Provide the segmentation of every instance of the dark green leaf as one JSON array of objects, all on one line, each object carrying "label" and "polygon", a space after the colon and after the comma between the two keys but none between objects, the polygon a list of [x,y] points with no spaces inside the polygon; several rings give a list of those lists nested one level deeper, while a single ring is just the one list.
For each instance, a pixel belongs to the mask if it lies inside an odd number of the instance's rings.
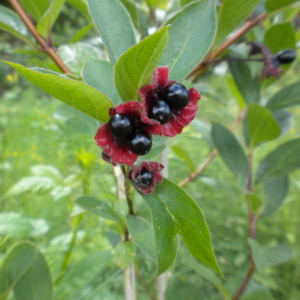
[{"label": "dark green leaf", "polygon": [[175,184],[165,178],[162,184],[156,187],[155,191],[150,196],[144,196],[144,198],[150,208],[152,216],[152,220],[154,229],[156,253],[158,258],[158,268],[160,273],[166,270],[173,262],[175,258],[177,246],[176,237],[176,233],[180,234],[192,255],[200,262],[212,268],[220,274],[222,274],[217,263],[213,250],[211,240],[210,233],[202,212],[196,203],[180,188]]},{"label": "dark green leaf", "polygon": [[116,88],[114,81],[113,67],[111,63],[107,61],[95,59],[88,56],[87,55],[83,70],[82,75],[86,84],[87,84],[98,90],[112,100],[115,105],[120,104],[121,100]]},{"label": "dark green leaf", "polygon": [[118,215],[114,212],[113,208],[103,201],[92,197],[85,196],[81,196],[75,200],[75,203],[79,206],[85,210],[98,216],[118,222],[120,222],[120,219]]},{"label": "dark green leaf", "polygon": [[276,111],[272,113],[273,116],[280,126],[281,130],[281,134],[283,135],[289,132],[290,129],[292,124],[292,120],[291,120],[293,116],[294,115],[287,111]]},{"label": "dark green leaf", "polygon": [[102,39],[105,45],[108,55],[112,64],[115,64],[121,55],[127,51],[131,47],[136,44],[136,40],[133,25],[129,14],[122,3],[118,0],[87,0],[90,13],[94,21]]},{"label": "dark green leaf", "polygon": [[248,170],[248,165],[246,156],[241,146],[233,134],[227,129],[221,125],[217,123],[213,123],[211,135],[214,142],[215,146],[219,153],[225,163],[235,175],[240,179],[245,187]]},{"label": "dark green leaf", "polygon": [[268,248],[263,248],[256,240],[252,239],[249,238],[248,241],[251,247],[255,264],[258,271],[261,272],[265,269],[269,268],[288,261],[293,257],[293,252],[290,246],[288,245],[279,245],[274,247]]},{"label": "dark green leaf", "polygon": [[120,57],[115,67],[115,82],[119,93],[124,102],[135,100],[138,100],[138,90],[149,82],[158,63],[159,59],[168,43],[169,39],[168,26],[161,29],[152,35],[148,37],[130,49]]},{"label": "dark green leaf", "polygon": [[136,255],[136,247],[134,243],[130,241],[121,241],[117,246],[115,250],[115,254],[114,259],[119,266],[124,269],[125,268],[129,266],[134,260]]},{"label": "dark green leaf", "polygon": [[266,0],[265,5],[266,10],[269,12],[271,12],[279,10],[297,1],[295,0]]},{"label": "dark green leaf", "polygon": [[27,68],[21,65],[10,62],[4,62],[6,63],[15,69],[22,75],[41,89],[65,103],[81,111],[102,122],[107,122],[109,119],[108,109],[113,106],[113,104],[107,97],[91,87],[81,82],[63,78],[59,75],[45,74]]},{"label": "dark green leaf", "polygon": [[272,111],[275,111],[300,104],[300,81],[298,81],[282,89],[277,93],[271,97],[266,106],[266,107]]},{"label": "dark green leaf", "polygon": [[263,142],[275,139],[280,135],[281,131],[280,127],[278,123],[272,115],[269,110],[257,104],[251,104],[248,109],[247,121],[249,137],[250,141],[250,146],[253,147]]},{"label": "dark green leaf", "polygon": [[171,147],[173,151],[179,159],[183,160],[188,166],[191,173],[195,172],[195,168],[194,164],[189,155],[187,151],[185,151],[182,147],[175,145]]},{"label": "dark green leaf", "polygon": [[194,0],[180,0],[181,5],[182,7],[190,3],[191,2],[196,1]]},{"label": "dark green leaf", "polygon": [[244,99],[247,104],[256,103],[260,102],[260,85],[258,79],[258,77],[252,77],[250,69],[247,63],[241,62],[231,62],[229,63],[230,69],[237,87],[239,90]]},{"label": "dark green leaf", "polygon": [[256,184],[264,180],[271,178],[281,177],[286,175],[290,173],[300,167],[300,157],[299,153],[300,145],[300,138],[291,140],[281,145],[270,153],[263,159],[259,165],[256,176]]},{"label": "dark green leaf", "polygon": [[266,180],[264,183],[264,188],[267,200],[266,201],[266,205],[263,211],[262,216],[270,215],[271,214],[277,210],[282,204],[288,192],[289,186],[289,178],[288,176],[284,176],[278,178]]},{"label": "dark green leaf", "polygon": [[48,8],[50,4],[50,0],[19,0],[20,3],[27,13],[37,22],[41,19],[44,13],[45,13]]},{"label": "dark green leaf", "polygon": [[255,213],[256,212],[260,209],[262,205],[262,201],[261,200],[257,195],[250,193],[246,195],[246,198],[249,204],[249,206],[251,210],[251,211]]},{"label": "dark green leaf", "polygon": [[164,25],[171,25],[170,32],[170,41],[159,62],[160,65],[166,65],[170,67],[170,78],[173,80],[181,80],[188,75],[205,56],[211,47],[217,29],[216,12],[216,5],[215,0],[205,0],[193,2],[184,7],[180,12],[164,23]]}]

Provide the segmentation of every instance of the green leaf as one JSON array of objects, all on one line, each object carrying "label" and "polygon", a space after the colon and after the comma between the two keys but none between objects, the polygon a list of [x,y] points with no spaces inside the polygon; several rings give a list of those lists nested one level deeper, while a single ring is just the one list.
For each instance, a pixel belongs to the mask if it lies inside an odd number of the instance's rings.
[{"label": "green leaf", "polygon": [[196,0],[180,0],[181,5],[182,7]]},{"label": "green leaf", "polygon": [[147,4],[153,9],[157,9],[155,8],[159,7],[163,9],[167,9],[166,8],[168,4],[169,0],[146,0]]},{"label": "green leaf", "polygon": [[21,5],[30,16],[37,22],[38,22],[48,8],[50,4],[50,0],[19,0],[19,1]]},{"label": "green leaf", "polygon": [[264,186],[265,194],[267,199],[266,201],[266,205],[263,211],[262,216],[266,216],[271,214],[277,210],[282,204],[288,192],[289,186],[289,178],[288,176],[285,176],[281,177],[267,180],[264,182]]},{"label": "green leaf", "polygon": [[137,9],[136,4],[128,0],[120,0],[127,10],[131,17],[131,19],[135,27],[139,32],[140,30],[140,23],[139,14]]},{"label": "green leaf", "polygon": [[0,29],[8,32],[23,40],[32,46],[35,47],[34,39],[23,22],[17,14],[12,10],[0,5]]},{"label": "green leaf", "polygon": [[117,246],[115,250],[115,254],[114,259],[119,266],[124,269],[125,268],[129,266],[135,259],[136,253],[136,247],[134,243],[130,241],[121,241]]},{"label": "green leaf", "polygon": [[194,119],[191,123],[190,125],[194,127],[201,135],[202,137],[205,141],[210,149],[214,149],[214,144],[211,137],[211,126],[209,125],[205,122],[199,119]]},{"label": "green leaf", "polygon": [[120,222],[120,219],[113,209],[113,208],[103,201],[92,197],[85,196],[81,196],[75,200],[75,204],[76,204],[85,210],[98,216],[118,222]]},{"label": "green leaf", "polygon": [[246,180],[248,172],[248,165],[246,156],[243,149],[233,134],[227,129],[221,125],[217,123],[213,123],[211,135],[216,148],[218,151],[221,157],[225,163],[233,173],[236,176],[240,179],[244,186],[246,185]]},{"label": "green leaf", "polygon": [[215,0],[203,0],[190,3],[169,20],[164,23],[164,25],[171,25],[170,31],[170,41],[163,54],[159,62],[160,65],[165,65],[170,67],[170,78],[173,80],[181,80],[188,75],[205,56],[208,52],[213,42],[217,28],[216,13],[216,5]]},{"label": "green leaf", "polygon": [[67,104],[81,111],[102,122],[107,122],[109,119],[108,109],[113,106],[113,104],[107,97],[91,87],[83,83],[58,76],[60,75],[45,74],[41,73],[12,62],[5,62],[16,70],[27,79],[45,92]]},{"label": "green leaf", "polygon": [[271,99],[267,102],[266,107],[272,111],[275,111],[300,104],[300,81],[298,81],[282,89],[277,93],[271,97]]},{"label": "green leaf", "polygon": [[111,63],[107,61],[92,58],[87,55],[83,69],[82,75],[86,84],[87,84],[98,90],[112,100],[115,105],[120,104],[121,100],[115,86],[114,79],[113,67]]},{"label": "green leaf", "polygon": [[200,262],[210,267],[222,275],[213,252],[210,233],[202,212],[196,203],[180,188],[174,183],[164,178],[163,183],[158,186],[152,194],[148,196],[143,196],[151,210],[155,239],[156,254],[158,258],[158,272],[159,274],[166,270],[173,262],[175,258],[177,246],[176,233],[180,234],[192,255]]},{"label": "green leaf", "polygon": [[67,0],[67,2],[78,10],[81,14],[85,16],[89,16],[88,8],[85,0],[81,1],[83,0]]},{"label": "green leaf", "polygon": [[127,215],[126,217],[126,221],[129,232],[137,246],[144,252],[153,260],[156,262],[157,260],[154,247],[154,235],[151,226],[142,218],[138,216]]},{"label": "green leaf", "polygon": [[114,79],[119,93],[124,102],[135,100],[138,100],[138,90],[149,82],[161,56],[169,40],[168,25],[150,36],[146,38],[122,55],[115,66],[115,72]]},{"label": "green leaf", "polygon": [[251,247],[255,264],[258,271],[261,272],[265,269],[269,268],[288,261],[293,258],[293,253],[292,248],[288,245],[279,245],[274,247],[268,248],[263,248],[256,240],[252,239],[249,238],[248,241]]},{"label": "green leaf", "polygon": [[251,147],[257,146],[259,144],[263,142],[272,140],[276,138],[280,135],[281,131],[280,127],[278,123],[272,115],[269,110],[257,104],[251,104],[248,109],[247,121],[250,143]]},{"label": "green leaf", "polygon": [[118,0],[87,0],[90,13],[104,43],[109,57],[112,64],[115,64],[121,55],[126,52],[129,48],[136,44],[136,40],[133,25],[129,14],[122,3]]},{"label": "green leaf", "polygon": [[251,14],[254,10],[257,5],[259,4],[260,0],[238,0],[240,1],[232,0],[223,0],[222,4],[218,13],[218,29],[214,46],[219,46],[229,34],[239,27]]},{"label": "green leaf", "polygon": [[272,12],[275,11],[280,10],[285,7],[297,1],[295,0],[266,0],[265,5],[265,7],[268,12]]},{"label": "green leaf", "polygon": [[262,201],[261,200],[257,195],[250,193],[249,192],[246,196],[246,198],[249,204],[249,208],[250,206],[251,211],[255,213],[256,212],[260,209],[262,205]]},{"label": "green leaf", "polygon": [[290,129],[292,124],[292,120],[291,120],[293,116],[294,115],[287,111],[276,111],[272,113],[273,116],[280,126],[281,130],[281,135],[283,135],[289,132]]},{"label": "green leaf", "polygon": [[256,178],[256,184],[264,180],[271,178],[281,177],[286,175],[292,172],[300,167],[300,157],[299,153],[300,145],[300,138],[291,140],[281,145],[274,150],[265,157],[261,162],[258,167]]},{"label": "green leaf", "polygon": [[52,0],[50,6],[39,21],[36,27],[38,33],[45,37],[47,37],[50,31],[61,11],[64,5],[65,1],[66,0]]},{"label": "green leaf", "polygon": [[49,268],[44,257],[35,246],[29,243],[21,243],[13,248],[11,252],[4,259],[0,273],[0,299],[5,300],[12,289],[13,289],[16,300],[52,300],[52,282]]},{"label": "green leaf", "polygon": [[187,151],[185,151],[182,147],[175,145],[171,147],[173,151],[179,159],[183,160],[188,166],[191,173],[195,172],[195,168],[194,164],[189,155]]},{"label": "green leaf", "polygon": [[241,62],[230,62],[229,65],[232,74],[237,87],[244,99],[247,104],[256,103],[260,101],[260,86],[257,75],[256,77],[252,77],[250,68],[249,67],[247,63]]},{"label": "green leaf", "polygon": [[78,42],[86,36],[89,31],[93,28],[94,24],[92,22],[90,23],[78,30],[74,36],[73,36],[69,42],[70,43],[76,43]]}]

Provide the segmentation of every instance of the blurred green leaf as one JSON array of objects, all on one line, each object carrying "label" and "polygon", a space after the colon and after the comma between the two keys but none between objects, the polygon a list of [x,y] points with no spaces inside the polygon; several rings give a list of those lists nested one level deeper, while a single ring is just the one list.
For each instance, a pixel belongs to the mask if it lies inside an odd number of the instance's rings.
[{"label": "blurred green leaf", "polygon": [[284,176],[282,177],[266,180],[264,183],[264,187],[266,198],[266,204],[264,209],[262,215],[263,216],[269,215],[276,211],[282,204],[288,192],[289,186],[289,178],[288,176]]},{"label": "blurred green leaf", "polygon": [[124,269],[125,268],[129,265],[135,260],[136,252],[136,247],[134,243],[130,241],[123,241],[119,243],[116,248],[115,251],[114,259],[119,266]]},{"label": "blurred green leaf", "polygon": [[232,74],[237,87],[244,99],[247,104],[256,103],[260,102],[260,85],[257,76],[253,77],[251,73],[250,69],[247,63],[241,62],[230,62],[229,65]]},{"label": "blurred green leaf", "polygon": [[140,23],[139,14],[135,3],[128,0],[120,0],[123,4],[127,10],[131,17],[133,24],[138,31],[140,31]]},{"label": "blurred green leaf", "polygon": [[266,107],[272,111],[275,111],[300,104],[300,81],[298,81],[282,89],[270,98],[271,99],[267,102]]},{"label": "blurred green leaf", "polygon": [[224,0],[218,12],[218,29],[214,45],[216,47],[220,45],[228,35],[239,27],[251,14],[254,10],[257,5],[259,4],[260,0],[238,0],[240,1],[232,0]]},{"label": "blurred green leaf", "polygon": [[193,2],[186,6],[174,16],[163,24],[166,25],[171,25],[169,30],[170,34],[170,41],[163,54],[159,62],[160,65],[166,66],[170,66],[170,79],[179,81],[186,77],[205,56],[208,52],[214,39],[217,28],[216,13],[216,5],[215,0],[205,0]]},{"label": "blurred green leaf", "polygon": [[85,113],[102,122],[108,121],[109,119],[108,109],[114,105],[107,97],[91,87],[81,82],[67,79],[54,75],[40,73],[24,67],[21,65],[10,62],[5,62],[38,87],[47,93]]},{"label": "blurred green leaf", "polygon": [[256,212],[261,208],[262,204],[262,202],[260,198],[256,195],[252,193],[248,193],[246,196],[246,198],[249,204],[250,208],[252,212]]},{"label": "blurred green leaf", "polygon": [[225,163],[234,174],[236,176],[240,179],[244,187],[246,186],[246,182],[248,171],[248,165],[246,156],[243,149],[235,137],[228,129],[221,125],[217,123],[213,123],[211,135],[216,148]]},{"label": "blurred green leaf", "polygon": [[181,5],[182,7],[190,3],[191,2],[196,1],[194,0],[180,0]]},{"label": "blurred green leaf", "polygon": [[102,39],[105,45],[108,55],[112,64],[114,65],[122,54],[126,52],[128,49],[136,44],[136,40],[133,25],[129,14],[125,8],[119,0],[89,0],[87,1],[90,13],[94,21]]},{"label": "blurred green leaf", "polygon": [[23,22],[17,14],[12,10],[0,5],[0,29],[8,32],[23,40],[32,46],[35,47],[34,39]]},{"label": "blurred green leaf", "polygon": [[14,247],[10,253],[4,259],[0,273],[0,299],[3,300],[7,299],[9,292],[13,289],[16,300],[52,300],[52,282],[49,268],[44,257],[35,246],[29,243],[23,243]]},{"label": "blurred green leaf", "polygon": [[68,3],[74,7],[80,12],[84,15],[87,16],[89,16],[88,9],[87,5],[85,0],[67,0]]},{"label": "blurred green leaf", "polygon": [[261,272],[265,269],[269,268],[288,261],[293,257],[293,253],[292,248],[288,245],[279,245],[274,247],[268,248],[263,248],[256,240],[252,239],[249,238],[248,241],[251,247],[255,264],[258,271]]},{"label": "blurred green leaf", "polygon": [[298,0],[266,0],[265,5],[266,10],[269,12],[271,12],[279,10],[297,1]]},{"label": "blurred green leaf", "polygon": [[85,210],[98,216],[118,222],[120,222],[120,219],[118,215],[114,212],[113,208],[103,201],[92,197],[85,196],[81,196],[75,200],[75,204],[76,204]]},{"label": "blurred green leaf", "polygon": [[200,262],[210,267],[222,275],[222,273],[218,265],[213,251],[210,234],[209,230],[203,215],[199,207],[180,187],[165,178],[162,183],[158,186],[152,194],[148,196],[143,196],[151,210],[155,239],[156,254],[158,258],[158,275],[166,270],[173,262],[175,258],[177,246],[176,233],[181,235],[191,254]]},{"label": "blurred green leaf", "polygon": [[281,135],[283,135],[289,132],[290,129],[292,124],[292,120],[293,114],[287,111],[276,111],[272,113],[273,116],[280,126],[281,130]]},{"label": "blurred green leaf", "polygon": [[280,135],[281,131],[280,127],[278,123],[274,118],[269,110],[257,104],[251,104],[248,109],[247,120],[248,130],[250,142],[250,146],[253,147],[263,142],[275,139]]},{"label": "blurred green leaf", "polygon": [[70,43],[76,43],[78,42],[86,36],[89,31],[93,28],[94,24],[92,23],[93,22],[89,23],[85,26],[79,29],[74,36],[73,36],[69,42]]},{"label": "blurred green leaf", "polygon": [[168,4],[169,0],[146,0],[147,4],[153,9],[157,9],[155,8],[159,7],[163,9],[167,9],[166,8]]},{"label": "blurred green leaf", "polygon": [[299,153],[300,145],[300,138],[291,140],[282,144],[274,150],[267,155],[260,163],[256,175],[256,184],[264,180],[272,178],[281,177],[286,175],[292,172],[300,167],[300,157]]},{"label": "blurred green leaf", "polygon": [[50,4],[50,0],[19,0],[20,3],[27,13],[37,22],[40,20],[48,8]]},{"label": "blurred green leaf", "polygon": [[117,89],[124,102],[135,100],[138,100],[138,90],[149,82],[161,56],[169,40],[168,26],[165,26],[157,32],[146,38],[122,55],[115,66],[115,73],[114,77]]},{"label": "blurred green leaf", "polygon": [[189,167],[189,169],[191,173],[195,172],[195,168],[194,164],[189,155],[187,151],[185,151],[182,147],[175,145],[171,147],[174,153],[175,153],[177,157],[186,163]]},{"label": "blurred green leaf", "polygon": [[209,125],[205,122],[199,119],[194,119],[191,123],[190,125],[194,127],[197,131],[201,133],[202,137],[205,141],[211,150],[212,149],[214,148],[214,144],[211,137],[211,126]]},{"label": "blurred green leaf", "polygon": [[114,81],[114,74],[113,67],[111,63],[107,61],[95,59],[88,56],[87,55],[83,69],[82,75],[86,84],[87,84],[98,90],[112,100],[115,105],[120,104],[121,100],[116,88]]},{"label": "blurred green leaf", "polygon": [[36,27],[38,33],[45,37],[46,37],[50,34],[51,29],[60,13],[64,5],[65,1],[66,0],[52,0],[50,6],[39,21]]}]

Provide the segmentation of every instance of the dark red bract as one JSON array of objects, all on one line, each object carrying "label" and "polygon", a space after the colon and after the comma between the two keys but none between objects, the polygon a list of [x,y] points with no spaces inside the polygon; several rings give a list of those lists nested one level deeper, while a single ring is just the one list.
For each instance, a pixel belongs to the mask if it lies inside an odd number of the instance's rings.
[{"label": "dark red bract", "polygon": [[[139,165],[135,165],[130,168],[128,177],[132,182],[136,188],[136,189],[145,194],[151,194],[153,190],[158,183],[162,182],[163,178],[162,174],[160,172],[164,167],[163,165],[157,162],[143,162]],[[153,174],[153,179],[151,185],[147,187],[142,187],[136,184],[136,179],[138,176],[143,170],[147,170]]]},{"label": "dark red bract", "polygon": [[171,113],[171,118],[169,122],[163,125],[162,125],[156,120],[150,118],[148,114],[150,105],[153,101],[157,100],[162,90],[167,86],[175,82],[168,80],[169,72],[169,67],[157,67],[154,73],[153,80],[153,84],[142,87],[139,91],[142,100],[143,108],[142,120],[143,122],[154,125],[149,128],[148,133],[167,136],[172,137],[182,132],[183,128],[189,124],[195,117],[197,113],[198,109],[197,101],[201,98],[199,93],[196,89],[192,88],[189,91],[189,102],[187,106],[179,110],[173,111]]}]

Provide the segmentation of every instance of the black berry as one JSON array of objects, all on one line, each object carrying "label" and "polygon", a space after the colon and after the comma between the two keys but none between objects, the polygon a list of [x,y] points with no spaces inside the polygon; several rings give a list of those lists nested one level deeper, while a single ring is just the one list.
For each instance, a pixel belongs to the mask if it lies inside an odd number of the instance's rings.
[{"label": "black berry", "polygon": [[138,186],[143,188],[151,186],[151,185],[153,181],[153,173],[145,169],[142,169],[140,173],[138,174],[134,180],[134,181]]},{"label": "black berry", "polygon": [[276,68],[280,68],[280,62],[278,58],[276,57],[278,56],[272,56],[271,61],[272,61],[272,65]]},{"label": "black berry", "polygon": [[150,150],[152,146],[152,141],[150,135],[146,132],[142,130],[138,129],[136,129],[132,131],[132,132],[127,138],[127,143],[130,150],[135,154],[139,156],[146,155]]},{"label": "black berry", "polygon": [[124,138],[128,136],[131,133],[132,129],[131,122],[127,115],[121,114],[116,114],[110,118],[109,123],[109,129],[113,136],[120,138]]},{"label": "black berry", "polygon": [[296,58],[296,56],[297,56],[295,51],[291,49],[285,49],[287,50],[280,51],[276,56],[280,63],[281,64],[289,64],[293,62]]},{"label": "black berry", "polygon": [[178,110],[183,108],[188,104],[189,100],[189,93],[187,89],[182,85],[178,83],[174,83],[164,88],[162,92],[161,97],[163,100],[167,102],[170,107],[171,110]]},{"label": "black berry", "polygon": [[162,125],[167,123],[170,121],[171,117],[171,113],[169,105],[164,101],[162,100],[156,100],[152,102],[149,111],[149,117],[156,120],[162,124]]}]

